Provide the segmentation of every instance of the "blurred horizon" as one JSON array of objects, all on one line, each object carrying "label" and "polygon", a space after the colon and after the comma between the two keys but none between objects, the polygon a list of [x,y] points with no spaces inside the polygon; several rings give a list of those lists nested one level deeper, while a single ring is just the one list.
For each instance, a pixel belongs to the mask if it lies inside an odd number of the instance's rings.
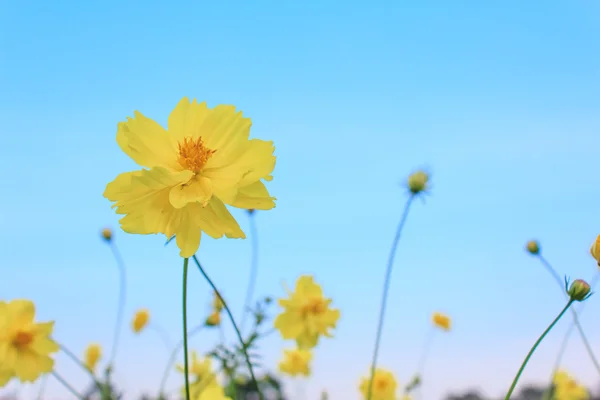
[{"label": "blurred horizon", "polygon": [[[402,386],[412,379],[434,311],[446,312],[453,318],[453,331],[436,335],[424,375],[423,398],[429,400],[475,388],[494,398],[505,393],[529,348],[564,305],[564,298],[541,264],[524,251],[527,240],[539,239],[543,254],[561,275],[591,280],[598,270],[588,248],[600,232],[598,216],[598,150],[600,146],[600,4],[592,1],[525,3],[514,0],[482,3],[427,1],[417,3],[313,1],[291,4],[269,1],[200,4],[188,1],[157,5],[138,2],[73,3],[61,0],[52,3],[7,1],[0,3],[0,115],[3,127],[0,165],[5,172],[6,194],[0,198],[2,299],[29,298],[36,302],[38,320],[56,320],[55,337],[80,356],[89,342],[100,342],[109,355],[117,306],[118,274],[112,255],[100,238],[100,229],[110,226],[128,269],[127,308],[114,377],[128,398],[155,392],[169,353],[155,333],[132,334],[128,325],[134,311],[145,306],[174,343],[181,337],[181,262],[176,247],[161,236],[128,235],[121,231],[109,201],[102,197],[105,185],[120,173],[138,168],[115,144],[116,125],[137,110],[165,126],[168,115],[183,96],[215,104],[233,104],[254,122],[250,136],[275,141],[277,164],[268,190],[278,199],[276,209],[256,214],[260,266],[255,296],[281,297],[301,274],[312,274],[342,314],[334,339],[323,340],[315,352],[312,377],[302,386],[285,378],[290,395],[303,392],[308,400],[327,390],[331,399],[359,400],[358,385],[370,368],[386,258],[407,195],[403,183],[410,173],[422,167],[431,172],[432,195],[413,204],[396,256],[379,365],[394,372]],[[250,266],[251,240],[213,240],[204,234],[198,256],[238,317],[241,313]],[[570,316],[566,316],[539,348],[522,377],[521,384],[547,383]],[[599,380],[578,336],[574,333],[562,366],[590,388],[597,389]],[[209,310],[212,292],[195,268],[190,274],[189,325],[201,324]],[[600,353],[598,299],[593,295],[580,318],[594,349]],[[274,372],[282,349],[294,346],[274,334],[261,343],[266,363]],[[85,374],[61,353],[56,358],[57,369],[80,389],[89,385]],[[220,339],[217,331],[193,337],[190,348],[204,352]],[[47,399],[63,398],[67,393],[54,379],[48,379]],[[245,211],[232,210],[246,234],[250,234]],[[39,383],[20,389],[24,399],[36,397]],[[173,371],[167,387],[177,390],[183,379]],[[236,339],[224,319],[226,340]]]}]

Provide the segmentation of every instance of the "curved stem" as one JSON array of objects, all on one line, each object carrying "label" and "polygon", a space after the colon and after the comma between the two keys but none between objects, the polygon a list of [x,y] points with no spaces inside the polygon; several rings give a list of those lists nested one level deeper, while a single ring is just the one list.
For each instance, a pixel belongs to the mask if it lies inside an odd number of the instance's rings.
[{"label": "curved stem", "polygon": [[514,379],[504,400],[509,400],[517,384],[519,379],[527,364],[529,360],[537,348],[544,338],[551,330],[565,313],[573,303],[573,300],[569,300],[567,304],[559,314],[554,320],[546,329],[538,339],[530,350],[523,362]]},{"label": "curved stem", "polygon": [[[162,396],[164,395],[164,389],[166,385],[166,382],[174,364],[178,353],[183,346],[185,340],[181,339],[173,349],[170,356],[166,367],[162,377],[159,391],[159,395]],[[195,335],[195,334],[199,332],[204,328],[204,324],[200,324],[193,329],[189,331],[187,335],[188,339]]]},{"label": "curved stem", "polygon": [[182,306],[183,316],[183,336],[184,358],[184,374],[185,384],[186,400],[190,400],[189,368],[188,351],[187,324],[187,281],[189,258],[185,258],[183,265],[183,302]]},{"label": "curved stem", "polygon": [[[425,342],[419,361],[417,368],[417,376],[420,382],[419,386],[423,385],[422,384],[422,378],[424,371],[425,366],[433,340],[435,335],[436,329],[432,327],[426,338]],[[418,398],[421,398],[421,386],[417,390],[419,394]]]},{"label": "curved stem", "polygon": [[47,384],[48,376],[49,375],[44,375],[41,381],[40,385],[37,399],[40,400],[41,400]]},{"label": "curved stem", "polygon": [[379,319],[372,361],[369,385],[368,390],[367,400],[371,400],[373,383],[382,333],[389,288],[395,255],[398,243],[412,203],[415,195],[411,195],[407,201],[392,244],[388,259],[383,288],[382,297],[379,315]]},{"label": "curved stem", "polygon": [[76,397],[81,400],[85,400],[83,396],[77,392],[77,390],[72,387],[65,379],[60,376],[57,372],[53,371],[52,374],[54,378],[58,381],[72,394]]},{"label": "curved stem", "polygon": [[212,281],[208,276],[201,265],[196,256],[194,254],[193,258],[199,270],[208,283],[219,298],[223,304],[223,306],[233,326],[241,346],[245,359],[247,366],[248,366],[252,381],[258,393],[260,400],[264,400],[264,397],[261,391],[254,373],[253,369],[247,350],[246,345],[240,331],[230,310],[229,307]]},{"label": "curved stem", "polygon": [[116,356],[122,324],[124,310],[126,299],[126,269],[122,258],[114,241],[110,241],[109,245],[116,261],[119,270],[120,278],[119,296],[117,314],[111,354],[109,361],[109,366],[113,365]]},{"label": "curved stem", "polygon": [[251,306],[251,304],[257,279],[258,265],[258,239],[255,218],[255,212],[249,213],[250,233],[252,250],[250,275],[247,288],[240,326],[240,330],[243,332],[248,311]]},{"label": "curved stem", "polygon": [[167,349],[168,350],[172,349],[172,345],[168,335],[166,331],[160,326],[154,323],[150,323],[147,327],[154,331],[161,340]]}]

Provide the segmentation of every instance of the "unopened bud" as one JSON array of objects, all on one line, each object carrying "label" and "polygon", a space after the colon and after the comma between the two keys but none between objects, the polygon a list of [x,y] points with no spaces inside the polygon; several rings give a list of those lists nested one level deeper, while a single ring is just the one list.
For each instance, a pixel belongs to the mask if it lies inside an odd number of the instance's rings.
[{"label": "unopened bud", "polygon": [[599,267],[600,265],[600,234],[596,239],[594,243],[592,245],[590,251],[591,254],[598,263]]},{"label": "unopened bud", "polygon": [[534,240],[530,240],[532,241],[527,242],[526,249],[530,254],[534,255],[538,255],[540,251],[540,247],[538,242]]},{"label": "unopened bud", "polygon": [[427,190],[428,186],[429,175],[423,171],[418,171],[411,174],[408,178],[408,187],[411,193],[415,195],[419,193]]},{"label": "unopened bud", "polygon": [[[589,284],[585,281],[581,279],[575,279],[568,289],[567,292],[569,296],[572,301],[578,301],[580,302],[585,300],[591,296],[591,288]],[[568,281],[566,281],[566,286],[568,286]]]},{"label": "unopened bud", "polygon": [[207,326],[215,326],[219,325],[221,321],[221,317],[219,312],[217,311],[215,311],[206,319],[205,324]]},{"label": "unopened bud", "polygon": [[112,240],[112,231],[108,228],[104,228],[101,232],[101,237],[102,235],[103,239],[109,242]]}]

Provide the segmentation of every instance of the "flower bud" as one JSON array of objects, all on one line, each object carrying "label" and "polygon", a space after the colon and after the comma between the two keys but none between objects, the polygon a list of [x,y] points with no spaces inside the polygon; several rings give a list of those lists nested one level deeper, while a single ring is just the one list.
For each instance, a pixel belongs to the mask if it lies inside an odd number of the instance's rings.
[{"label": "flower bud", "polygon": [[101,232],[101,234],[102,238],[108,242],[110,242],[112,239],[112,231],[108,228],[104,228]]},{"label": "flower bud", "polygon": [[410,192],[414,195],[427,190],[428,186],[429,175],[423,171],[417,171],[410,175],[407,182]]},{"label": "flower bud", "polygon": [[539,244],[536,240],[532,240],[528,242],[527,241],[526,249],[530,254],[534,255],[538,255],[540,252],[540,248]]},{"label": "flower bud", "polygon": [[591,254],[598,263],[599,267],[600,265],[600,235],[596,238],[595,242],[592,245],[590,251]]},{"label": "flower bud", "polygon": [[215,311],[206,319],[205,324],[207,326],[216,326],[220,324],[221,320],[221,316],[219,312],[217,311]]},{"label": "flower bud", "polygon": [[[575,279],[571,285],[568,289],[567,292],[569,296],[572,301],[578,301],[580,302],[585,300],[591,296],[591,288],[589,284],[585,281],[581,279]],[[567,284],[568,286],[568,281]]]}]

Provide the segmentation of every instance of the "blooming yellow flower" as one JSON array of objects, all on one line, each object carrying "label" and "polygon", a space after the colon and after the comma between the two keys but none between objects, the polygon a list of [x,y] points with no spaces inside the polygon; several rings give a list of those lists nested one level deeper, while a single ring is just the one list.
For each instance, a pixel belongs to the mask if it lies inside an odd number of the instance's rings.
[{"label": "blooming yellow flower", "polygon": [[588,400],[590,397],[588,390],[574,379],[564,370],[560,370],[553,376],[553,383],[555,387],[554,396],[554,400]]},{"label": "blooming yellow flower", "polygon": [[[193,351],[191,353],[191,358],[189,366],[189,372],[192,377],[192,381],[190,385],[190,394],[191,398],[198,398],[203,391],[207,389],[218,385],[216,375],[212,369],[212,362],[210,358],[199,359],[197,352]],[[182,373],[185,373],[184,365],[177,365],[177,370]],[[181,390],[184,398],[185,398],[185,385]]]},{"label": "blooming yellow flower", "polygon": [[599,234],[595,241],[592,245],[590,251],[591,254],[598,263],[599,267],[600,265],[600,236]]},{"label": "blooming yellow flower", "polygon": [[451,321],[450,317],[442,313],[436,312],[432,314],[432,320],[433,324],[441,329],[446,331],[450,331],[451,327]]},{"label": "blooming yellow flower", "polygon": [[299,348],[304,349],[308,349],[316,346],[320,336],[333,337],[329,329],[334,329],[340,316],[340,310],[329,308],[332,300],[324,297],[321,287],[315,282],[312,276],[305,275],[300,277],[296,283],[295,291],[289,293],[288,299],[279,299],[279,304],[285,309],[282,313],[278,315],[274,322],[275,328],[279,330],[284,339],[295,339]]},{"label": "blooming yellow flower", "polygon": [[216,326],[220,324],[221,320],[221,316],[219,311],[213,311],[207,318],[205,324],[208,326]]},{"label": "blooming yellow flower", "polygon": [[[391,372],[378,368],[375,372],[373,380],[371,400],[396,400],[396,393],[398,384],[394,376]],[[362,379],[359,389],[365,399],[368,399],[370,376]]]},{"label": "blooming yellow flower", "polygon": [[146,309],[141,309],[136,312],[132,321],[132,329],[135,333],[139,333],[146,327],[148,323],[150,318],[150,314],[148,310]]},{"label": "blooming yellow flower", "polygon": [[232,398],[225,395],[224,390],[221,386],[215,385],[204,390],[200,392],[196,400],[232,400]]},{"label": "blooming yellow flower", "polygon": [[86,349],[84,356],[84,364],[91,372],[95,372],[96,367],[98,363],[102,356],[102,347],[98,344],[94,343],[89,345]]},{"label": "blooming yellow flower", "polygon": [[310,351],[301,349],[292,349],[290,350],[284,350],[283,360],[279,364],[279,370],[283,373],[285,373],[291,376],[296,376],[301,375],[306,376],[310,376],[310,362],[312,359],[312,354]]},{"label": "blooming yellow flower", "polygon": [[55,322],[34,323],[35,313],[35,306],[30,300],[14,300],[9,302],[0,301],[0,364],[2,368],[1,380],[5,381],[9,373],[24,382],[33,382],[42,374],[53,371],[54,361],[49,355],[58,351],[60,347],[50,338]]},{"label": "blooming yellow flower", "polygon": [[210,110],[205,103],[190,102],[188,98],[183,98],[168,117],[168,130],[136,111],[134,117],[118,124],[117,142],[122,150],[144,169],[121,174],[112,182],[107,185],[104,196],[114,203],[118,214],[126,215],[119,221],[123,230],[130,233],[143,234],[165,234],[169,239],[174,235],[182,257],[191,257],[198,249],[202,230],[211,237],[245,238],[244,233],[224,204],[239,208],[267,210],[275,207],[275,198],[271,197],[261,179],[270,181],[275,162],[273,143],[256,139],[249,140],[251,121],[230,105],[219,105]]}]

